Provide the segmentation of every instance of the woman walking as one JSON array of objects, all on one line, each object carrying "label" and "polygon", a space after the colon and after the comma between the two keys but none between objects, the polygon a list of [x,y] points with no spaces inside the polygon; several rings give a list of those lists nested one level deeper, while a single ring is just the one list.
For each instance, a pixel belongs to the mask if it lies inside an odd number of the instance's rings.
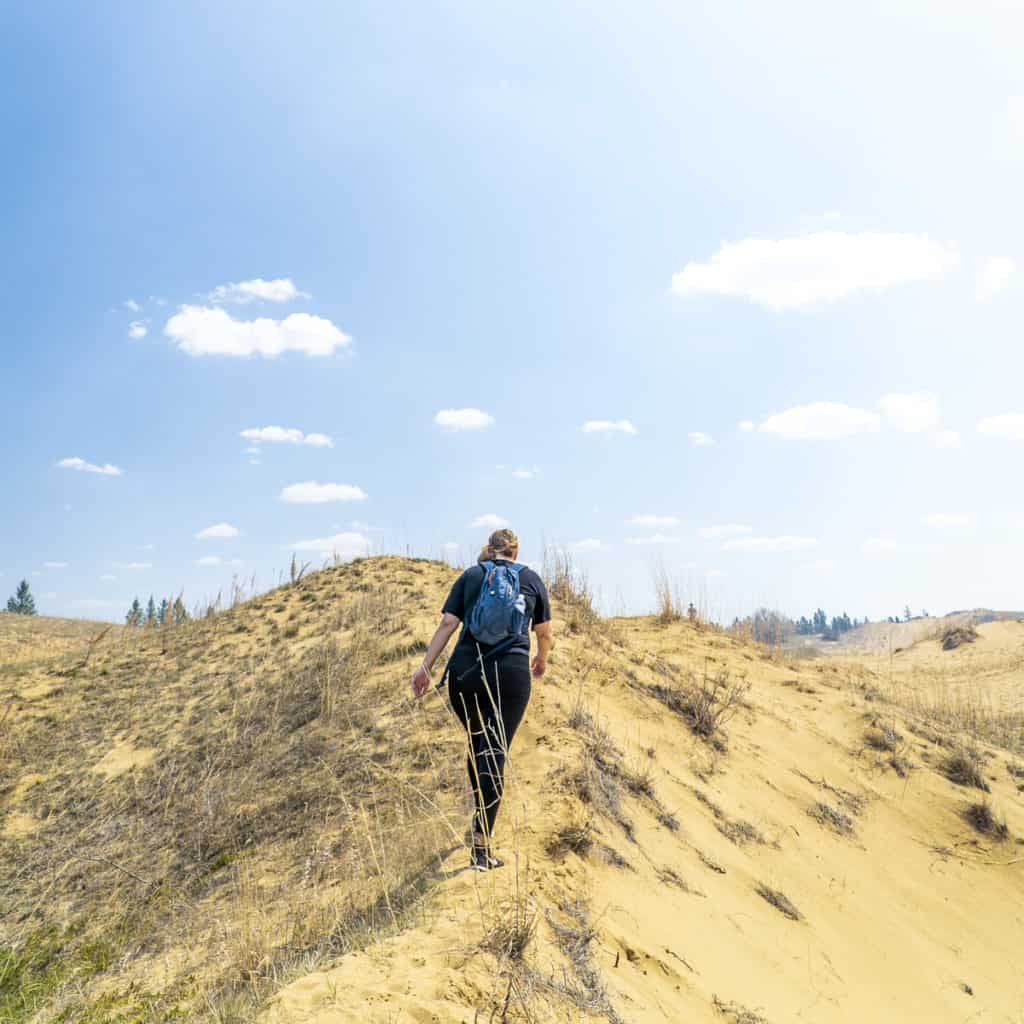
[{"label": "woman walking", "polygon": [[516,562],[520,543],[513,530],[503,529],[493,532],[474,566],[464,571],[453,586],[442,609],[442,618],[421,664],[412,677],[413,693],[420,698],[430,686],[430,670],[461,622],[463,629],[446,669],[451,706],[467,731],[469,746],[467,766],[476,804],[470,867],[483,871],[501,866],[503,862],[492,854],[490,842],[503,791],[505,762],[508,749],[525,712],[531,693],[530,624],[537,636],[538,648],[532,663],[532,676],[543,677],[551,644],[549,596],[539,574]]}]

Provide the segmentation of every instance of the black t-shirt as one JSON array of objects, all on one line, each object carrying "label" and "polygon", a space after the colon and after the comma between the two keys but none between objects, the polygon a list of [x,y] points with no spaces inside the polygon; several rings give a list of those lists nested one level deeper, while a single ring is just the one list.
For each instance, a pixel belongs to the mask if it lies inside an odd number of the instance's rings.
[{"label": "black t-shirt", "polygon": [[[483,567],[479,564],[465,570],[455,582],[442,609],[442,613],[450,613],[464,623],[478,596],[485,574]],[[519,573],[520,592],[525,601],[527,617],[534,627],[549,621],[551,617],[550,600],[545,586],[539,575],[534,570],[524,566]],[[514,641],[507,650],[511,652],[520,651],[529,655],[530,642],[528,632]],[[456,647],[475,648],[475,641],[465,624]],[[480,644],[481,650],[486,653],[493,645]],[[503,559],[496,559],[495,564],[513,564]]]}]

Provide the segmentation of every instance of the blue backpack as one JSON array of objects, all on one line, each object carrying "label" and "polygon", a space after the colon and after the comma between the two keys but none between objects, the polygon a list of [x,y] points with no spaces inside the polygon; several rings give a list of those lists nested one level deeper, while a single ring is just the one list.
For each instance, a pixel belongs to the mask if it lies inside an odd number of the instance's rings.
[{"label": "blue backpack", "polygon": [[519,574],[523,566],[517,563],[499,564],[489,561],[480,562],[484,574],[480,591],[466,623],[468,630],[478,643],[492,645],[507,641],[526,633],[528,626],[525,597],[520,592]]}]

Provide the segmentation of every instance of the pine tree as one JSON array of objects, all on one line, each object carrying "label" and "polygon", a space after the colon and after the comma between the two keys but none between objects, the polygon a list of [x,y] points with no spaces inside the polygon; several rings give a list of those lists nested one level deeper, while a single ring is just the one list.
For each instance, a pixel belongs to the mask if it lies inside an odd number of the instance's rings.
[{"label": "pine tree", "polygon": [[135,597],[129,611],[126,616],[126,624],[129,626],[141,626],[143,619],[143,611],[138,597]]},{"label": "pine tree", "polygon": [[156,617],[156,625],[161,626],[169,623],[170,602],[165,598],[163,598],[157,610]]},{"label": "pine tree", "polygon": [[175,599],[172,608],[172,621],[175,626],[181,625],[188,621],[189,615],[180,596]]},{"label": "pine tree", "polygon": [[15,595],[7,601],[7,611],[14,614],[31,615],[37,614],[33,598],[27,580],[23,579],[17,587]]},{"label": "pine tree", "polygon": [[151,594],[148,601],[145,616],[145,625],[152,626],[156,624],[157,613],[155,601],[153,595]]}]

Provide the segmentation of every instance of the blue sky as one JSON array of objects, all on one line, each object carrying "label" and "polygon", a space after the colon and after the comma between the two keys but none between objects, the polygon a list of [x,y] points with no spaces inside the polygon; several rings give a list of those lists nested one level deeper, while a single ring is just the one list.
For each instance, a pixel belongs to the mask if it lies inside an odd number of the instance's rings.
[{"label": "blue sky", "polygon": [[233,574],[269,586],[294,552],[318,565],[326,549],[472,557],[494,516],[512,523],[534,561],[545,543],[570,545],[611,611],[649,608],[656,563],[722,617],[768,602],[796,615],[818,606],[879,617],[902,609],[1024,606],[1024,400],[1022,382],[1024,83],[1017,46],[1024,18],[1012,5],[857,4],[544,4],[182,3],[9,4],[0,15],[4,321],[0,366],[6,500],[0,506],[0,589],[28,576],[45,613],[119,619],[133,595],[184,593],[189,604],[229,588]]}]

